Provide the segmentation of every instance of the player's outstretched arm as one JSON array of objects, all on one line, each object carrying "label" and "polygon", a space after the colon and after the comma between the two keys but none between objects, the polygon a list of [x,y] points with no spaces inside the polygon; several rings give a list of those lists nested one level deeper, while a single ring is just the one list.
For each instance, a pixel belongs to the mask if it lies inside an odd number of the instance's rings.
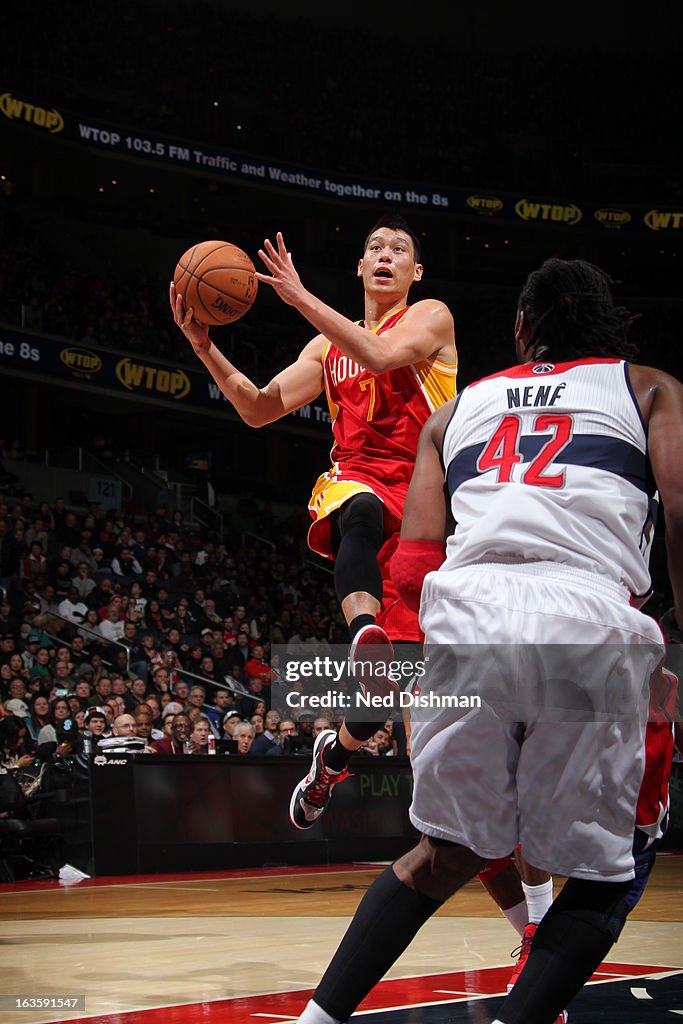
[{"label": "player's outstretched arm", "polygon": [[257,278],[272,287],[286,303],[293,306],[326,338],[332,342],[345,354],[376,374],[440,355],[445,361],[455,362],[454,324],[452,316],[445,304],[437,300],[423,300],[413,305],[391,333],[391,345],[378,345],[376,337],[324,303],[305,288],[286,248],[282,233],[278,232],[276,237],[277,247],[267,238],[259,254],[270,274],[256,273]]},{"label": "player's outstretched arm", "polygon": [[211,341],[207,326],[194,319],[193,310],[185,307],[172,282],[170,288],[170,302],[175,321],[191,345],[195,353],[204,364],[223,394],[244,421],[250,426],[259,427],[276,420],[313,400],[321,393],[323,387],[322,358],[325,343],[322,337],[315,338],[304,347],[297,360],[278,374],[265,387],[260,388],[230,362]]}]

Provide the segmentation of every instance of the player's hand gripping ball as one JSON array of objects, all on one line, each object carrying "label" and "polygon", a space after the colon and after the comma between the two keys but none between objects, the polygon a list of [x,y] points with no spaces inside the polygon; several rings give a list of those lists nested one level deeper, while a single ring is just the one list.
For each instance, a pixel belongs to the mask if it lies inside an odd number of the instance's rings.
[{"label": "player's hand gripping ball", "polygon": [[177,293],[182,297],[186,310],[192,308],[194,318],[199,322],[210,325],[223,325],[237,321],[249,311],[257,294],[258,284],[254,266],[249,256],[241,249],[229,242],[212,240],[195,244],[181,256],[175,269],[173,280]]}]

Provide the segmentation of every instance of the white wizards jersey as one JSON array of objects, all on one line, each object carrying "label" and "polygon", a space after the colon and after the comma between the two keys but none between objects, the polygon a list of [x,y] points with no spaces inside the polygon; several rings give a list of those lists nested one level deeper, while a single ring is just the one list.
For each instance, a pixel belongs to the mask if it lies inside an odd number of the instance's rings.
[{"label": "white wizards jersey", "polygon": [[624,585],[637,597],[650,591],[648,560],[652,531],[651,500],[656,493],[647,458],[645,427],[630,385],[628,364],[621,360],[591,358],[565,363],[538,362],[516,366],[472,384],[461,392],[444,435],[443,452],[447,488],[457,528],[448,540],[446,559],[441,571],[482,562],[520,562],[551,561],[602,575]]}]

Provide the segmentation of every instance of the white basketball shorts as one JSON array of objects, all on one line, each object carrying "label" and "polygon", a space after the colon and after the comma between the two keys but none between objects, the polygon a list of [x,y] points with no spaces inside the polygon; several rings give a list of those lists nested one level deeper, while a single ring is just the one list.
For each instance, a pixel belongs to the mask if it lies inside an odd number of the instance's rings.
[{"label": "white basketball shorts", "polygon": [[[608,579],[553,563],[534,563],[526,565],[487,564],[428,574],[424,584],[420,617],[425,636],[425,651],[450,654],[459,693],[476,694],[485,675],[495,674],[494,697],[481,708],[447,713],[412,714],[411,751],[414,785],[410,819],[422,833],[469,847],[487,860],[507,856],[520,844],[527,862],[549,872],[592,880],[624,881],[633,877],[632,847],[637,799],[644,768],[644,732],[648,714],[649,678],[665,653],[662,636],[656,621],[629,605],[628,591]],[[550,691],[552,708],[536,712],[536,695]],[[428,672],[422,684],[422,696],[428,696],[431,684]],[[548,663],[555,678],[547,691]]]}]

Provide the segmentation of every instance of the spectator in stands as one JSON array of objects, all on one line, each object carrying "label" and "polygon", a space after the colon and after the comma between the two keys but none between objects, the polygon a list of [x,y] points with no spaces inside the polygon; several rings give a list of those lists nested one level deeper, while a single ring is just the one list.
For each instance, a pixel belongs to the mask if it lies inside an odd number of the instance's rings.
[{"label": "spectator in stands", "polygon": [[308,746],[313,747],[313,728],[315,717],[313,713],[307,711],[303,711],[298,715],[297,722],[299,735],[306,740]]},{"label": "spectator in stands", "polygon": [[276,743],[266,752],[266,756],[281,756],[289,752],[289,740],[297,736],[298,732],[296,724],[292,719],[282,719],[278,724]]},{"label": "spectator in stands", "polygon": [[249,638],[248,634],[238,631],[236,643],[231,649],[232,659],[233,664],[237,663],[237,658],[241,659],[241,666],[244,671],[247,662],[251,656],[251,650],[249,644]]},{"label": "spectator in stands", "polygon": [[154,723],[156,727],[159,727],[161,722],[161,705],[158,696],[155,694],[150,693],[145,697],[145,702],[152,710],[154,718]]},{"label": "spectator in stands", "polygon": [[237,712],[229,711],[224,720],[223,725],[224,734],[226,738],[231,739],[233,738],[234,731],[237,725],[241,723],[243,719]]},{"label": "spectator in stands", "polygon": [[312,734],[314,741],[320,733],[320,732],[331,729],[333,727],[330,719],[324,716],[318,716],[313,723]]},{"label": "spectator in stands", "polygon": [[[169,691],[170,687],[170,674],[168,669],[162,665],[158,665],[152,672],[152,680],[150,692],[153,692],[160,696],[162,694]],[[137,666],[141,664],[138,661]]]},{"label": "spectator in stands", "polygon": [[143,738],[136,735],[136,725],[134,717],[128,713],[123,713],[116,716],[112,724],[111,736],[100,739],[98,745],[101,751],[107,753],[142,753],[146,751],[147,743]]},{"label": "spectator in stands", "polygon": [[99,706],[92,706],[86,709],[84,720],[85,731],[90,734],[94,747],[99,745],[99,741],[109,733],[109,724],[104,709]]},{"label": "spectator in stands", "polygon": [[99,626],[101,621],[98,613],[95,608],[89,608],[83,621],[82,627],[76,631],[76,635],[80,635],[84,640],[86,644],[98,643],[102,643]]},{"label": "spectator in stands", "polygon": [[112,687],[112,693],[115,697],[119,697],[123,701],[126,712],[131,713],[137,705],[137,701],[133,698],[129,688],[129,683],[127,679],[119,673],[112,671],[110,675]]},{"label": "spectator in stands", "polygon": [[44,694],[36,693],[31,696],[29,703],[29,713],[25,720],[26,726],[34,740],[37,742],[40,730],[49,723],[49,703],[47,698]]},{"label": "spectator in stands", "polygon": [[104,706],[105,712],[107,707],[111,709],[112,713],[112,725],[114,719],[120,715],[127,713],[124,699],[121,696],[113,695],[107,699]]},{"label": "spectator in stands", "polygon": [[15,651],[10,656],[9,661],[5,664],[8,664],[12,677],[22,680],[25,686],[27,682],[30,674],[27,669],[21,654]]},{"label": "spectator in stands", "polygon": [[255,736],[254,726],[249,722],[243,721],[237,724],[233,732],[232,737],[237,743],[237,754],[243,756],[251,754]]},{"label": "spectator in stands", "polygon": [[393,756],[393,751],[391,741],[391,737],[388,731],[385,727],[380,727],[375,733],[373,738],[375,740],[378,756]]},{"label": "spectator in stands", "polygon": [[49,539],[47,530],[45,527],[41,514],[36,514],[33,518],[33,524],[26,530],[25,541],[29,548],[36,542],[40,545],[40,549],[43,555],[47,555]]},{"label": "spectator in stands", "polygon": [[264,733],[265,726],[264,725],[264,716],[258,713],[254,713],[249,718],[249,720],[254,727],[255,733],[255,739]]},{"label": "spectator in stands", "polygon": [[236,710],[235,700],[233,695],[229,691],[218,688],[215,692],[213,698],[213,705],[205,709],[205,714],[211,723],[214,734],[219,738],[223,738],[223,722],[228,712],[232,710]]},{"label": "spectator in stands", "polygon": [[169,675],[169,684],[171,689],[174,690],[181,677],[179,671],[182,667],[179,657],[173,649],[167,642],[163,642],[160,647],[156,657],[151,660],[150,664],[155,668],[161,666],[167,668]]},{"label": "spectator in stands", "polygon": [[254,739],[253,754],[267,754],[270,749],[277,744],[278,728],[281,716],[279,711],[272,708],[266,714],[263,723],[263,732]]},{"label": "spectator in stands", "polygon": [[247,679],[247,693],[244,697],[237,699],[237,708],[243,718],[247,718],[253,711],[255,703],[260,700],[264,700],[264,687],[262,678],[258,675]]},{"label": "spectator in stands", "polygon": [[78,701],[80,709],[85,710],[91,705],[93,692],[89,677],[81,675],[75,683],[73,694]]},{"label": "spectator in stands", "polygon": [[31,676],[38,675],[48,677],[51,675],[49,663],[50,656],[48,647],[41,646],[36,652],[33,664],[31,668]]},{"label": "spectator in stands", "polygon": [[211,733],[210,723],[204,715],[199,715],[194,721],[189,741],[190,745],[190,753],[195,754],[207,754],[209,751],[209,737]]},{"label": "spectator in stands", "polygon": [[214,664],[214,671],[217,678],[222,679],[228,672],[232,659],[228,658],[227,647],[222,636],[216,636],[214,633],[214,638],[210,648],[210,655]]},{"label": "spectator in stands", "polygon": [[88,611],[88,607],[80,598],[77,589],[70,583],[68,584],[66,597],[58,604],[58,614],[70,623],[74,625],[80,625],[84,623]]},{"label": "spectator in stands", "polygon": [[130,701],[134,712],[136,704],[138,706],[144,703],[147,693],[147,686],[144,680],[140,677],[133,677],[130,682],[129,689],[130,697]]},{"label": "spectator in stands", "polygon": [[191,727],[190,720],[183,711],[173,712],[173,722],[171,730],[171,736],[156,740],[152,740],[151,747],[159,753],[176,755],[185,753],[189,753]]},{"label": "spectator in stands", "polygon": [[95,689],[95,669],[92,663],[88,662],[83,662],[74,670],[74,678],[77,684],[83,682],[87,684],[90,690]]},{"label": "spectator in stands", "polygon": [[117,553],[112,559],[111,564],[111,568],[114,574],[120,577],[130,580],[135,577],[142,577],[143,573],[142,567],[138,561],[133,555],[128,546],[122,546]]},{"label": "spectator in stands", "polygon": [[78,564],[76,576],[73,577],[71,582],[81,600],[86,602],[97,586],[95,581],[90,574],[90,567],[87,561],[81,560]]},{"label": "spectator in stands", "polygon": [[256,643],[252,650],[251,657],[245,662],[244,671],[248,677],[258,677],[262,680],[264,687],[269,687],[271,682],[272,674],[271,669],[266,660],[264,644]]},{"label": "spectator in stands", "polygon": [[153,634],[145,627],[139,637],[139,647],[137,644],[131,648],[130,657],[130,671],[140,676],[148,683],[152,678],[153,663],[158,657],[158,652]]},{"label": "spectator in stands", "polygon": [[78,567],[83,561],[87,564],[90,570],[94,571],[97,566],[91,546],[92,531],[88,529],[82,529],[80,532],[80,538],[78,544],[73,548],[70,561],[74,566]]},{"label": "spectator in stands", "polygon": [[24,578],[36,579],[44,576],[47,571],[47,560],[44,554],[40,541],[36,540],[31,543],[27,555],[20,560],[20,575]]},{"label": "spectator in stands", "polygon": [[112,694],[112,687],[110,678],[106,675],[103,675],[94,682],[94,695],[101,706]]},{"label": "spectator in stands", "polygon": [[187,700],[188,707],[193,706],[202,709],[206,701],[206,690],[202,685],[194,684],[190,688]]},{"label": "spectator in stands", "polygon": [[184,679],[180,678],[175,684],[172,690],[173,695],[177,701],[184,705],[187,703],[190,689],[189,685]]},{"label": "spectator in stands", "polygon": [[47,721],[45,725],[41,727],[37,739],[38,745],[47,742],[56,742],[57,738],[57,727],[61,725],[64,721],[70,718],[71,712],[69,705],[66,699],[61,696],[50,701]]},{"label": "spectator in stands", "polygon": [[152,708],[146,704],[140,704],[133,710],[133,716],[135,723],[135,733],[138,737],[142,737],[149,746],[152,740],[161,740],[164,736],[163,730],[159,729],[154,726],[154,714]]},{"label": "spectator in stands", "polygon": [[204,655],[200,661],[199,674],[211,682],[219,681],[215,671],[215,667],[213,659],[210,655]]},{"label": "spectator in stands", "polygon": [[108,606],[106,618],[99,624],[99,632],[108,642],[117,642],[122,640],[124,633],[125,623],[122,615],[120,601],[112,600]]}]

